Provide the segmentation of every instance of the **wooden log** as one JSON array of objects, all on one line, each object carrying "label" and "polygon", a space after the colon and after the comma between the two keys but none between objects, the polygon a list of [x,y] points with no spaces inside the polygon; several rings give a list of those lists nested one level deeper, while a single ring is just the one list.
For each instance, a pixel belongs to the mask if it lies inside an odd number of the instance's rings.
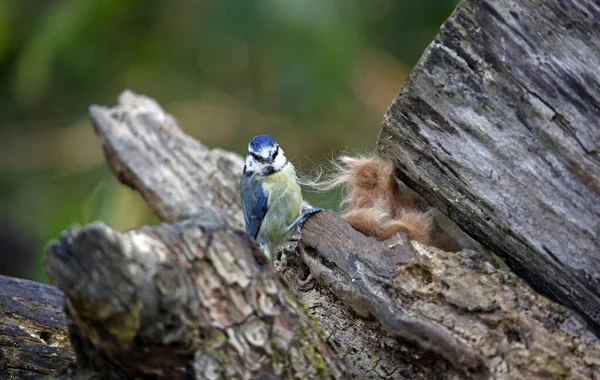
[{"label": "wooden log", "polygon": [[[246,379],[267,377],[340,379],[348,376],[343,363],[322,339],[317,325],[293,298],[279,273],[274,271],[257,244],[243,230],[233,227],[212,209],[200,210],[198,217],[178,224],[143,227],[120,233],[100,223],[70,229],[48,248],[47,272],[52,281],[66,293],[66,312],[75,325],[78,369],[117,378],[158,378],[162,379],[213,378],[235,378]],[[80,378],[78,373],[70,378]]]},{"label": "wooden log", "polygon": [[148,204],[161,219],[168,222],[180,221],[198,214],[199,210],[210,207],[223,214],[234,225],[243,226],[243,218],[241,212],[241,201],[238,194],[239,176],[244,164],[239,155],[218,149],[210,150],[195,139],[183,133],[172,116],[165,112],[153,99],[126,91],[119,97],[119,105],[109,110],[103,107],[90,106],[90,116],[97,135],[101,141],[107,162],[116,176],[122,183],[139,192]]},{"label": "wooden log", "polygon": [[55,287],[26,280],[0,276],[0,379],[40,379],[74,360],[74,356],[68,340],[67,325],[62,309],[64,301],[62,293]]},{"label": "wooden log", "polygon": [[[242,226],[243,222],[238,187],[244,161],[239,155],[219,149],[210,149],[184,134],[173,118],[165,112],[153,99],[126,91],[119,97],[119,104],[112,108],[94,106],[90,107],[90,116],[96,132],[102,144],[107,162],[119,180],[139,192],[161,219],[172,222],[184,220],[195,214],[204,207],[215,207],[234,224]],[[418,349],[409,351],[404,344],[389,336],[375,320],[355,319],[355,314],[334,297],[328,289],[315,287],[314,282],[305,283],[308,270],[302,262],[293,259],[275,263],[283,273],[297,299],[315,317],[331,343],[335,346],[340,356],[350,358],[358,374],[407,377],[417,379],[427,379],[444,374],[450,378],[458,376],[448,363]]]},{"label": "wooden log", "polygon": [[[310,218],[303,230],[301,260],[285,255],[276,264],[283,273],[295,295],[315,317],[341,355],[352,363],[354,358],[358,373],[369,376],[428,378],[441,375],[447,378],[465,376],[474,378],[599,376],[598,339],[586,329],[571,312],[536,293],[514,275],[496,269],[474,251],[448,253],[408,241],[401,236],[387,242],[378,242],[355,231],[340,217],[330,213],[322,213]],[[119,178],[139,191],[161,217],[172,220],[189,216],[186,204],[193,209],[209,205],[214,196],[207,192],[235,194],[242,166],[222,162],[223,157],[242,163],[240,158],[218,151],[210,151],[201,144],[184,146],[179,140],[187,140],[175,122],[150,99],[127,92],[121,96],[121,105],[111,109],[93,106],[91,114],[96,131],[101,137],[108,160]],[[195,186],[184,182],[193,175],[198,175],[205,192],[192,194],[168,189],[164,179],[170,178],[169,187]],[[230,208],[228,215],[240,213],[239,201],[222,202]],[[364,329],[346,333],[336,323],[346,326],[358,324]],[[360,341],[371,342],[355,357],[352,351]],[[385,354],[388,343],[398,352],[410,353],[391,357]],[[125,150],[143,152],[143,159],[128,156]],[[365,353],[378,361],[368,369],[369,359],[360,358]],[[424,350],[430,354],[425,362],[416,359]],[[220,162],[225,170],[210,166],[210,162]],[[426,368],[427,362],[436,363],[433,370]],[[339,314],[331,311],[346,309],[346,313]],[[148,140],[161,147],[149,147]],[[195,161],[189,157],[201,157],[203,161]],[[203,152],[185,151],[202,148]]]},{"label": "wooden log", "polygon": [[323,213],[309,219],[303,230],[303,259],[318,282],[329,289],[349,308],[361,316],[374,316],[388,334],[406,341],[446,359],[466,377],[480,379],[595,378],[600,376],[600,342],[572,312],[535,292],[514,274],[494,268],[481,253],[466,250],[458,253],[446,252],[414,242],[410,246],[404,235],[382,242],[363,236],[338,217]]},{"label": "wooden log", "polygon": [[378,141],[379,153],[396,161],[398,178],[447,215],[465,231],[502,258],[511,269],[536,289],[578,312],[599,335],[600,328],[600,130],[597,126],[600,115],[600,73],[597,68],[600,61],[600,4],[592,0],[552,1],[500,0],[496,1],[464,0],[445,23],[410,75],[399,95],[387,111]]},{"label": "wooden log", "polygon": [[[396,157],[399,169],[412,169],[397,174],[478,238],[500,254],[538,289],[576,308],[595,326],[597,293],[589,285],[598,285],[597,264],[589,254],[590,242],[597,242],[598,134],[592,123],[596,119],[598,80],[591,68],[597,60],[598,6],[586,0],[569,3],[501,0],[492,4],[482,1],[464,0],[429,49],[386,116],[379,142],[381,154]],[[315,316],[332,346],[363,377],[419,378],[598,377],[598,342],[570,312],[533,292],[513,275],[494,269],[472,251],[450,254],[409,242],[402,237],[382,243],[360,235],[334,214],[322,213],[310,219],[305,226],[300,259],[284,256],[276,263],[299,301]],[[121,357],[137,326],[152,326],[152,317],[137,322],[139,315],[154,316],[150,307],[136,313],[135,299],[169,301],[156,293],[156,289],[189,290],[196,268],[184,271],[177,260],[159,289],[126,282],[127,265],[116,266],[126,252],[160,252],[177,259],[190,247],[170,250],[188,240],[173,233],[190,231],[183,225],[150,227],[122,234],[100,224],[66,232],[59,250],[54,280],[63,285],[78,302],[70,303],[70,335],[78,354],[79,368],[71,367],[56,378],[110,378],[149,373],[174,375],[177,367],[197,376],[209,367],[190,348],[199,341],[187,340],[184,332],[208,327],[186,325],[176,332],[168,328],[182,321],[178,314],[159,327],[188,344],[157,357],[157,364],[140,355],[128,361]],[[242,161],[237,155],[204,147],[182,133],[172,118],[152,100],[126,92],[115,109],[91,108],[92,118],[111,167],[122,182],[139,191],[162,219],[173,222],[204,214],[206,205],[218,208],[234,225],[242,225],[237,188]],[[469,178],[460,163],[463,155],[443,153],[440,137],[466,146],[460,153],[477,157],[480,173]],[[110,297],[91,273],[98,273],[123,285],[123,296]],[[80,257],[93,252],[107,260],[75,279],[74,269],[79,261],[92,263],[94,258]],[[0,376],[26,376],[29,368],[7,365],[5,351],[0,351]],[[527,184],[541,185],[538,198],[526,209],[520,200]],[[145,336],[153,353],[171,341],[152,330]],[[547,245],[532,244],[532,230],[547,222],[560,228],[543,230]],[[493,140],[507,135],[490,133],[489,124],[516,136],[509,145]],[[505,158],[509,164],[498,166],[487,181],[484,175],[492,159]],[[406,146],[398,142],[402,125],[414,128]],[[103,304],[86,297],[99,291],[117,304]],[[456,185],[467,182],[456,195],[464,198],[447,197],[447,184]],[[478,191],[500,188],[492,205]],[[518,234],[500,222],[504,220],[526,224]],[[560,241],[581,247],[580,253],[551,245]],[[256,251],[247,240],[235,252]],[[510,160],[511,153],[528,151],[521,161]],[[528,211],[548,211],[532,221]],[[166,247],[144,250],[144,241]],[[566,183],[577,187],[565,200]],[[67,286],[78,281],[88,293]],[[471,213],[460,213],[459,203],[472,208]],[[95,242],[100,250],[89,250],[85,243]],[[48,373],[41,365],[32,376]],[[0,298],[0,310],[11,300]],[[87,249],[73,249],[76,240]],[[341,363],[330,361],[331,368],[341,368]],[[503,241],[497,231],[510,232]],[[536,59],[547,66],[542,69],[535,66]],[[43,353],[27,359],[35,363]],[[405,103],[413,107],[403,115]],[[172,364],[158,369],[158,362]],[[542,169],[554,170],[554,178]],[[111,342],[105,333],[118,337]]]}]

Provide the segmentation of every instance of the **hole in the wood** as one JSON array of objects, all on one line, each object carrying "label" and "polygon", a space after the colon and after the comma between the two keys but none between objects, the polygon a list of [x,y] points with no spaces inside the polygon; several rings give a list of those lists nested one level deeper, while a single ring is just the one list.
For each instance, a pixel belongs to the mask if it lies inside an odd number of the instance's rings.
[{"label": "hole in the wood", "polygon": [[509,343],[510,342],[522,342],[519,332],[512,328],[507,326],[503,326],[503,331]]},{"label": "hole in the wood", "polygon": [[297,281],[303,282],[307,280],[309,275],[310,275],[310,268],[309,270],[308,266],[305,265],[300,269],[300,273],[297,274]]},{"label": "hole in the wood", "polygon": [[52,339],[52,335],[51,333],[46,331],[42,331],[39,336],[41,337],[39,338],[48,344],[50,344]]}]

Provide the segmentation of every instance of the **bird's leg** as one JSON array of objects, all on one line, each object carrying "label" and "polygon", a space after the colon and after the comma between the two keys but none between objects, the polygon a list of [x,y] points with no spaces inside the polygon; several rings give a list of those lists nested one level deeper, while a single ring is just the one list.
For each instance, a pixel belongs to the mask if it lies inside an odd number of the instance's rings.
[{"label": "bird's leg", "polygon": [[[301,234],[301,230],[304,224],[309,217],[324,210],[320,208],[314,208],[309,210],[308,210],[303,213],[294,220],[287,228],[288,231],[293,229],[296,225],[298,234]],[[291,242],[299,242],[302,236],[297,235],[292,237],[288,240]],[[299,251],[299,247],[297,244],[293,252],[296,256],[300,256]]]},{"label": "bird's leg", "polygon": [[304,223],[308,220],[309,217],[319,212],[323,211],[323,209],[319,208],[313,208],[311,209],[306,211],[296,218],[287,228],[287,230],[291,230],[294,226],[297,226],[297,232],[300,233]]}]

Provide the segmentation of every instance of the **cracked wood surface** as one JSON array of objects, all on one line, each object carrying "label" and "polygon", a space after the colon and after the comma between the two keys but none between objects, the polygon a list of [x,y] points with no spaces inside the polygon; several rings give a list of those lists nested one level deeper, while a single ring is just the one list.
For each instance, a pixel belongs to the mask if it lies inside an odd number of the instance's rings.
[{"label": "cracked wood surface", "polygon": [[[368,377],[457,378],[464,376],[478,378],[598,376],[598,341],[571,312],[539,295],[513,275],[494,268],[475,252],[448,253],[416,244],[410,245],[402,236],[382,244],[353,230],[342,218],[330,213],[321,213],[309,219],[303,230],[302,259],[285,255],[276,264],[283,274],[297,298],[316,319],[337,352],[354,364],[358,373]],[[195,211],[210,205],[215,196],[206,192],[225,192],[237,198],[223,203],[227,215],[241,214],[237,197],[238,181],[242,166],[241,157],[218,150],[211,151],[200,144],[183,145],[180,140],[189,140],[172,119],[147,98],[127,92],[121,96],[120,105],[112,109],[92,107],[92,120],[103,143],[107,158],[120,180],[135,187],[162,218],[173,220],[188,217],[187,204]],[[169,187],[187,186],[181,181],[196,175],[204,192],[191,194],[165,189],[164,178],[172,178]],[[126,154],[126,150],[143,152],[144,158],[136,160]],[[200,152],[175,152],[167,147],[204,150]],[[203,162],[187,162],[189,157],[202,157]],[[219,162],[223,170],[210,167],[210,162]],[[153,149],[143,148],[147,144],[161,144]],[[176,167],[177,175],[169,172]]]},{"label": "cracked wood surface", "polygon": [[[463,0],[427,50],[387,114],[379,141],[380,153],[397,160],[398,176],[498,254],[533,286],[578,310],[593,326],[598,327],[598,256],[598,199],[598,72],[598,5],[590,1],[496,1]],[[416,244],[403,243],[403,257],[391,279],[384,259],[365,256],[345,247],[348,240],[334,244],[324,225],[353,235],[340,218],[323,213],[310,219],[304,229],[302,259],[285,257],[277,263],[299,301],[314,315],[333,346],[367,378],[456,378],[465,374],[480,377],[598,377],[598,342],[570,312],[531,291],[512,275],[490,267],[471,251],[450,254]],[[184,134],[153,100],[126,93],[116,109],[91,108],[91,114],[110,166],[121,181],[139,192],[162,220],[173,222],[199,215],[205,206],[215,207],[235,225],[242,226],[237,187],[243,162],[237,154],[208,149]],[[27,370],[34,378],[68,360],[68,349],[40,365],[49,344],[37,345],[50,336],[36,329],[9,336],[3,327],[2,344],[18,337],[16,345],[0,347],[0,376],[25,376]],[[138,320],[131,304],[109,305],[93,303],[92,310],[127,309],[126,322],[109,321],[108,327],[128,340]],[[75,347],[86,353],[107,336],[70,325],[70,335]],[[31,286],[31,301],[44,303],[53,310],[63,301],[59,295],[45,299],[47,290]],[[173,238],[167,231],[182,225],[140,228],[153,232],[147,239],[156,242]],[[104,356],[78,356],[83,367],[113,363]],[[103,238],[129,236],[95,225],[75,232],[103,231]],[[13,358],[27,357],[33,367],[16,366],[5,353],[13,347]],[[21,311],[4,314],[12,318],[35,321],[37,316]],[[191,347],[180,347],[167,358],[178,360]],[[191,366],[196,375],[211,365]],[[367,238],[352,235],[352,247]],[[15,300],[0,297],[0,309]],[[432,345],[430,334],[441,339],[441,346]],[[71,368],[62,378],[83,373]],[[111,355],[124,347],[107,345]],[[83,317],[103,318],[81,309]],[[64,336],[64,326],[56,326],[57,336]],[[148,359],[137,357],[132,362],[145,364]],[[526,197],[536,188],[537,199]],[[317,281],[307,278],[309,267]],[[132,371],[126,364],[118,370]],[[381,246],[381,255],[390,253]],[[404,345],[404,339],[417,345]]]},{"label": "cracked wood surface", "polygon": [[[48,247],[47,272],[52,281],[65,293],[67,314],[74,323],[72,334],[79,369],[86,372],[93,371],[96,377],[115,378],[206,379],[229,378],[249,379],[264,378],[309,378],[340,379],[346,377],[345,367],[332,350],[322,339],[317,324],[307,315],[289,292],[279,273],[274,271],[256,244],[243,230],[233,227],[212,209],[198,209],[198,216],[180,223],[138,228],[122,233],[100,223],[70,229]],[[76,371],[65,378],[80,378],[81,374]]]},{"label": "cracked wood surface", "polygon": [[[204,207],[212,207],[218,194],[227,194],[227,198],[217,202],[216,208],[233,223],[242,226],[243,222],[238,190],[239,181],[243,167],[243,160],[239,155],[219,149],[209,149],[183,133],[173,118],[164,112],[153,99],[126,91],[119,97],[119,105],[112,108],[94,106],[90,107],[90,115],[96,132],[103,146],[107,162],[119,180],[139,192],[156,214],[164,220],[173,222],[186,219]],[[448,378],[457,377],[456,371],[443,360],[419,350],[410,350],[382,330],[377,322],[355,318],[354,312],[347,309],[335,298],[327,288],[315,288],[313,282],[303,287],[297,283],[306,278],[305,265],[290,258],[290,264],[278,263],[298,300],[311,312],[340,355],[350,358],[359,374],[368,374],[373,377],[395,376],[399,378],[429,379],[444,373]],[[197,187],[204,191],[180,191],[184,189]]]},{"label": "cracked wood surface", "polygon": [[375,316],[386,332],[445,358],[469,378],[487,379],[596,378],[600,377],[600,343],[595,335],[569,310],[538,294],[512,273],[494,268],[480,253],[466,250],[456,253],[447,252],[415,242],[409,243],[405,236],[398,236],[383,242],[366,237],[332,214],[322,213],[309,219],[303,229],[303,259],[320,285],[328,288],[349,308],[360,316]]},{"label": "cracked wood surface", "polygon": [[29,379],[40,379],[74,360],[74,356],[68,340],[66,320],[62,311],[64,300],[62,293],[54,287],[26,280],[0,276],[0,379],[24,380]]},{"label": "cracked wood surface", "polygon": [[533,287],[575,310],[584,317],[596,333],[600,333],[600,138],[600,73],[597,68],[600,57],[600,6],[597,1],[581,0],[572,1],[510,0],[486,1],[464,0],[445,23],[416,66],[386,114],[378,142],[379,153],[396,161],[398,178],[421,194],[424,198],[447,215],[467,233],[501,257],[513,270]]},{"label": "cracked wood surface", "polygon": [[[139,192],[158,217],[167,222],[179,221],[195,215],[206,206],[210,206],[226,216],[229,221],[238,226],[243,226],[243,218],[241,212],[241,201],[238,193],[239,175],[242,171],[244,162],[238,155],[218,149],[210,150],[193,138],[183,133],[172,116],[164,112],[157,102],[147,97],[141,97],[127,91],[120,96],[118,106],[109,110],[98,106],[90,106],[90,116],[97,135],[101,141],[107,163],[120,182]],[[214,191],[217,187],[222,190]]]}]

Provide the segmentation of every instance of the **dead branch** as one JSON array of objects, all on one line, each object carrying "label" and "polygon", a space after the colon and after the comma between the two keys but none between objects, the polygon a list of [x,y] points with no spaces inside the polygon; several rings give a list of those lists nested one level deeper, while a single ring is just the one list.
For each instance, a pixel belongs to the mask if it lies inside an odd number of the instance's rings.
[{"label": "dead branch", "polygon": [[[257,247],[242,231],[238,185],[243,161],[236,154],[209,149],[186,135],[155,101],[126,91],[115,108],[91,107],[90,114],[110,166],[120,181],[140,193],[161,219],[176,224],[140,228],[122,234],[100,224],[68,230],[52,248],[48,268],[52,280],[66,292],[70,337],[78,361],[56,378],[119,378],[139,376],[215,378],[233,376],[304,376],[411,378],[599,378],[599,341],[572,312],[536,293],[514,275],[494,268],[472,250],[452,254],[407,241],[402,235],[381,243],[361,234],[332,212],[318,214],[305,223],[300,258],[285,255],[276,263],[295,298],[287,290],[278,273],[266,268]],[[430,46],[387,113],[379,140],[379,154],[396,161],[397,176],[500,256],[533,287],[578,311],[597,332],[600,324],[600,268],[597,253],[600,196],[597,123],[600,82],[597,73],[600,8],[594,1],[578,0],[565,5],[559,1],[462,1]],[[36,313],[46,310],[57,318],[62,299],[51,289],[31,288],[31,299],[0,298],[4,329],[0,346],[0,376],[41,375],[69,361],[70,353],[64,344],[64,322],[39,321]],[[42,363],[40,358],[53,346],[57,356]],[[319,330],[305,313],[313,314],[327,340],[322,342]],[[43,305],[32,313],[13,305]],[[53,296],[41,301],[49,291]]]},{"label": "dead branch", "polygon": [[[378,322],[367,333],[382,342],[396,337],[436,356],[445,359],[464,374],[477,378],[512,376],[523,377],[572,374],[590,376],[598,371],[594,356],[599,343],[569,311],[537,294],[513,275],[495,269],[477,253],[468,251],[452,254],[418,245],[413,248],[402,238],[382,243],[354,231],[340,217],[325,213],[311,218],[303,230],[303,260],[319,283],[319,290],[315,291],[314,283],[305,283],[306,269],[299,260],[285,260],[279,265],[298,299],[306,305],[329,335],[333,335],[342,355],[350,355],[355,339],[327,330],[339,317],[320,312],[316,305],[326,308],[331,301],[330,292],[351,311],[364,318],[375,317]],[[167,149],[144,149],[145,159],[132,162],[121,161],[122,149],[137,150],[134,145],[143,143],[139,136],[147,133],[166,146],[183,146],[177,139],[186,139],[170,117],[150,114],[164,112],[158,108],[145,108],[146,98],[125,92],[120,106],[114,109],[94,108],[93,119],[97,132],[101,134],[111,166],[119,169],[119,178],[130,184],[141,184],[140,194],[156,194],[161,191],[166,195],[154,197],[150,205],[156,210],[180,210],[190,203],[210,202],[211,194],[199,199],[195,195],[170,197],[162,181],[152,178],[173,178],[172,186],[179,187],[178,178],[186,178],[200,166],[199,162],[188,162],[189,157],[206,157],[212,153],[200,145],[195,147],[205,152],[174,151]],[[237,182],[218,176],[208,176],[204,186],[221,192],[228,183],[236,186],[224,191],[237,196]],[[159,162],[171,162],[170,166],[177,167],[178,176],[168,173],[156,174],[157,170],[170,171]],[[384,348],[368,347],[368,354],[382,360]],[[385,368],[400,368],[408,364],[391,357]],[[230,201],[228,214],[239,213],[238,201]],[[349,313],[351,319],[343,322],[348,325],[362,319]],[[213,159],[204,161],[205,173],[218,170],[206,168]],[[161,153],[154,156],[147,155],[149,151]],[[223,157],[222,151],[217,151],[218,157]],[[175,214],[166,218],[177,219]]]},{"label": "dead branch", "polygon": [[[47,271],[52,280],[66,295],[66,313],[74,323],[74,347],[77,353],[78,369],[113,378],[155,377],[164,379],[203,378],[260,378],[264,376],[342,379],[345,372],[343,363],[320,337],[318,327],[293,298],[278,272],[273,271],[255,242],[242,230],[232,227],[212,209],[200,210],[198,217],[176,224],[144,227],[120,233],[100,223],[70,229],[49,247]],[[70,378],[80,378],[76,371]]]},{"label": "dead branch", "polygon": [[496,253],[520,276],[534,288],[575,310],[600,334],[600,130],[597,126],[600,115],[600,75],[597,68],[600,57],[600,5],[596,1],[578,0],[567,3],[560,0],[544,1],[463,1],[444,24],[435,40],[428,47],[386,115],[378,142],[381,155],[395,160],[399,178],[447,215],[465,231]]}]

